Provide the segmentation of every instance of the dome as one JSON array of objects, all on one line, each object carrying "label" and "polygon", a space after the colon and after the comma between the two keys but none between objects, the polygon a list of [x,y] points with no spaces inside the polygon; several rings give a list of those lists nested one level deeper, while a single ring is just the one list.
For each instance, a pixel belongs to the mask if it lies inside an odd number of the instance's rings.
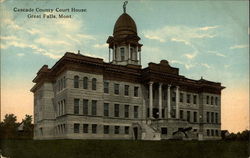
[{"label": "dome", "polygon": [[137,35],[137,28],[135,22],[127,13],[123,13],[118,19],[115,24],[113,32],[113,35],[116,36]]}]

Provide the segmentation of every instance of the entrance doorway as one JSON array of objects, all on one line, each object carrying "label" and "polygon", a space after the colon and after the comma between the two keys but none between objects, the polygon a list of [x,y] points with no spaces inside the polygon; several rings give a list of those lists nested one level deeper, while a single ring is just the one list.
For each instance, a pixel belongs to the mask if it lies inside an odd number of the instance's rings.
[{"label": "entrance doorway", "polygon": [[133,129],[134,135],[135,140],[138,140],[138,127],[134,127]]}]

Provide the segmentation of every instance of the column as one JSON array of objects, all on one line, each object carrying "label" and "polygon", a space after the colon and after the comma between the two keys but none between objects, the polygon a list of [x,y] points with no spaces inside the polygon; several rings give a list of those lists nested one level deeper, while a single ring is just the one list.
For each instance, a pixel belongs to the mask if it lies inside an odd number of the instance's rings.
[{"label": "column", "polygon": [[110,61],[110,47],[109,49],[109,63]]},{"label": "column", "polygon": [[141,66],[141,51],[139,51],[139,63]]},{"label": "column", "polygon": [[176,119],[179,119],[179,86],[176,86]]},{"label": "column", "polygon": [[128,61],[129,59],[130,61],[131,57],[130,44],[129,42],[128,49]]},{"label": "column", "polygon": [[149,82],[149,117],[152,118],[153,118],[153,82]]},{"label": "column", "polygon": [[113,46],[113,61],[115,61],[115,43]]},{"label": "column", "polygon": [[163,118],[162,117],[162,83],[159,83],[159,119]]},{"label": "column", "polygon": [[168,118],[171,118],[171,111],[170,98],[170,91],[171,85],[168,85],[168,91],[167,98],[168,112]]}]

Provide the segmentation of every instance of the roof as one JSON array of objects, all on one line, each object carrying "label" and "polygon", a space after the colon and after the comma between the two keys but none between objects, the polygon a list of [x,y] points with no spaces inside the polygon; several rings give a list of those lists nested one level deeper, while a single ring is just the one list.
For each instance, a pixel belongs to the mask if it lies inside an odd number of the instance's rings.
[{"label": "roof", "polygon": [[137,35],[137,29],[135,21],[133,20],[131,16],[126,13],[123,13],[117,20],[114,27],[113,33],[114,37],[118,36],[129,35]]}]

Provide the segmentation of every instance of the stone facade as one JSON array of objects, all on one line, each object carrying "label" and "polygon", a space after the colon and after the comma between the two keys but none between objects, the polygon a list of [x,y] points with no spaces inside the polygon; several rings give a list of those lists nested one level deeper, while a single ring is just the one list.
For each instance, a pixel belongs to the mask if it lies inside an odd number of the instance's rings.
[{"label": "stone facade", "polygon": [[36,83],[31,90],[34,94],[34,139],[131,139],[150,140],[173,139],[220,139],[221,121],[221,91],[224,87],[220,83],[208,81],[203,79],[197,80],[188,79],[183,76],[179,75],[179,69],[170,66],[166,60],[162,60],[159,64],[153,63],[149,63],[147,68],[141,68],[141,49],[142,45],[137,42],[141,39],[137,36],[137,29],[134,21],[127,13],[123,13],[118,19],[115,25],[113,36],[110,36],[107,41],[109,45],[109,62],[105,63],[102,59],[89,57],[79,54],[67,53],[50,69],[46,64],[39,70],[33,82]]}]

